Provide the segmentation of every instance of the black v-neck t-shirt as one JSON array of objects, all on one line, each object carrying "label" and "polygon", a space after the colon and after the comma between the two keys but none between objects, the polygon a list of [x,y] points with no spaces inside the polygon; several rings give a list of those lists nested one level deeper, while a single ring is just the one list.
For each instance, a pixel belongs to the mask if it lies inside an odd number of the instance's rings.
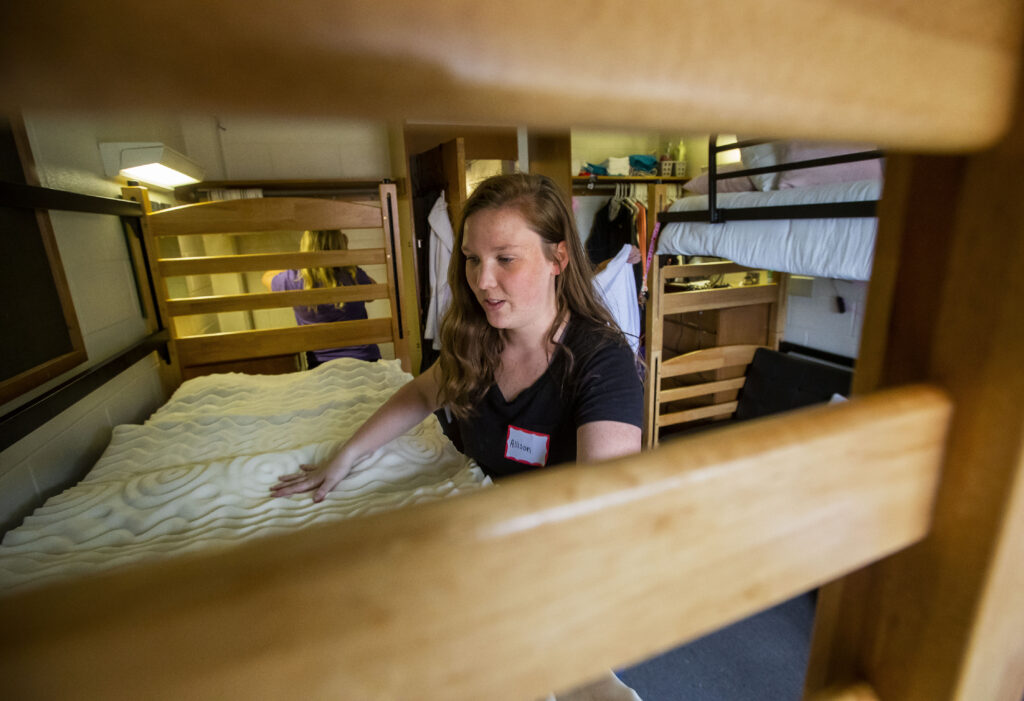
[{"label": "black v-neck t-shirt", "polygon": [[474,416],[458,421],[465,453],[477,461],[487,475],[498,478],[561,463],[575,462],[577,455],[577,427],[593,421],[615,421],[642,427],[643,388],[635,358],[629,346],[604,339],[588,322],[573,318],[568,325],[562,343],[572,352],[572,364],[561,347],[556,349],[552,362],[540,378],[511,401],[506,401],[495,383],[477,406]]}]

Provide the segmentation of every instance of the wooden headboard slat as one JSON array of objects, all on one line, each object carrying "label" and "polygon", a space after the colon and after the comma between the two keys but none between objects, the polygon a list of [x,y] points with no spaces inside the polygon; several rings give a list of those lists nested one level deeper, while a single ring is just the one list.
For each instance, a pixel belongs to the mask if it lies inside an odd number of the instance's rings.
[{"label": "wooden headboard slat", "polygon": [[670,279],[680,277],[707,276],[730,273],[744,272],[756,269],[729,261],[720,261],[722,262],[695,263],[680,265],[664,266],[661,270],[662,279]]},{"label": "wooden headboard slat", "polygon": [[286,230],[379,228],[382,224],[382,216],[379,204],[369,204],[313,198],[289,198],[258,198],[222,201],[185,205],[153,213],[149,217],[150,232],[154,236],[164,236],[217,233],[241,233]]},{"label": "wooden headboard slat", "polygon": [[735,306],[745,306],[758,303],[771,304],[778,300],[778,292],[775,283],[748,286],[676,292],[667,293],[663,301],[663,314],[671,314],[684,311],[691,312],[709,309],[720,309]]},{"label": "wooden headboard slat", "polygon": [[208,364],[241,359],[274,356],[335,347],[344,339],[343,346],[392,342],[390,317],[316,324],[304,326],[275,329],[250,330],[202,336],[187,336],[175,340],[182,366]]},{"label": "wooden headboard slat", "polygon": [[179,258],[163,258],[158,261],[158,269],[161,275],[167,277],[238,272],[355,265],[381,264],[387,262],[386,249],[380,248],[336,251],[274,253],[270,254],[249,254]]},{"label": "wooden headboard slat", "polygon": [[285,307],[307,306],[379,299],[387,299],[389,295],[388,286],[383,284],[372,284],[280,292],[213,296],[189,298],[174,298],[167,300],[167,309],[171,316],[181,316],[195,314],[214,313]]}]

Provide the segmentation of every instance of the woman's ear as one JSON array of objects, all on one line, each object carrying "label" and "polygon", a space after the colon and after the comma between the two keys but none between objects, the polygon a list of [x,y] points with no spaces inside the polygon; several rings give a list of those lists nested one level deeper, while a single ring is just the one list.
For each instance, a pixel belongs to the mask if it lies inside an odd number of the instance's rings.
[{"label": "woman's ear", "polygon": [[569,261],[569,257],[567,249],[567,245],[565,241],[561,241],[556,245],[555,256],[557,264],[557,274],[561,274],[567,268]]}]

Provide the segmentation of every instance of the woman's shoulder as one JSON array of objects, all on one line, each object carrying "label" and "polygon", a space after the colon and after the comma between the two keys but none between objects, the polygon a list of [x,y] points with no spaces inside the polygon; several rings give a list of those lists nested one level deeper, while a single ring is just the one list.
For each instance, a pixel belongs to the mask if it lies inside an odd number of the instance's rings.
[{"label": "woman's shoulder", "polygon": [[[637,407],[641,415],[643,391],[640,366],[636,356],[620,332],[597,322],[580,319],[567,330],[566,344],[571,354],[571,363],[568,376],[573,401],[583,407],[590,407],[580,415],[589,420],[621,420],[620,416],[632,416]],[[624,413],[615,410],[610,415],[605,408],[598,408],[605,403],[616,404]],[[632,418],[625,423],[636,423]]]},{"label": "woman's shoulder", "polygon": [[275,275],[271,282],[271,289],[275,291],[286,290],[302,289],[303,284],[298,271],[293,269],[282,271]]},{"label": "woman's shoulder", "polygon": [[565,336],[565,344],[575,351],[577,347],[595,351],[609,346],[613,347],[621,346],[628,351],[629,347],[621,333],[598,321],[577,315],[573,315],[570,319]]},{"label": "woman's shoulder", "polygon": [[635,368],[637,359],[633,351],[620,332],[597,321],[574,317],[567,330],[563,343],[569,352],[570,373],[577,376],[586,376],[593,373],[604,374],[610,368],[624,372],[629,368]]}]

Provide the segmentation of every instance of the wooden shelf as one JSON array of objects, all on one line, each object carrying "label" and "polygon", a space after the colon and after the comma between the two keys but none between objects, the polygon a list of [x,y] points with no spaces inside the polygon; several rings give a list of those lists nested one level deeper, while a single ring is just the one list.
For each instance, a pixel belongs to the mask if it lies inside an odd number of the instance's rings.
[{"label": "wooden shelf", "polygon": [[572,190],[577,193],[594,191],[598,189],[607,190],[619,184],[659,185],[668,184],[682,185],[688,182],[690,178],[671,176],[598,176],[573,176],[572,181]]},{"label": "wooden shelf", "polygon": [[610,176],[591,175],[587,176],[573,176],[572,180],[574,185],[585,185],[590,182],[607,183],[675,183],[684,184],[691,179],[687,177],[677,176],[660,176],[656,175],[646,176]]}]

